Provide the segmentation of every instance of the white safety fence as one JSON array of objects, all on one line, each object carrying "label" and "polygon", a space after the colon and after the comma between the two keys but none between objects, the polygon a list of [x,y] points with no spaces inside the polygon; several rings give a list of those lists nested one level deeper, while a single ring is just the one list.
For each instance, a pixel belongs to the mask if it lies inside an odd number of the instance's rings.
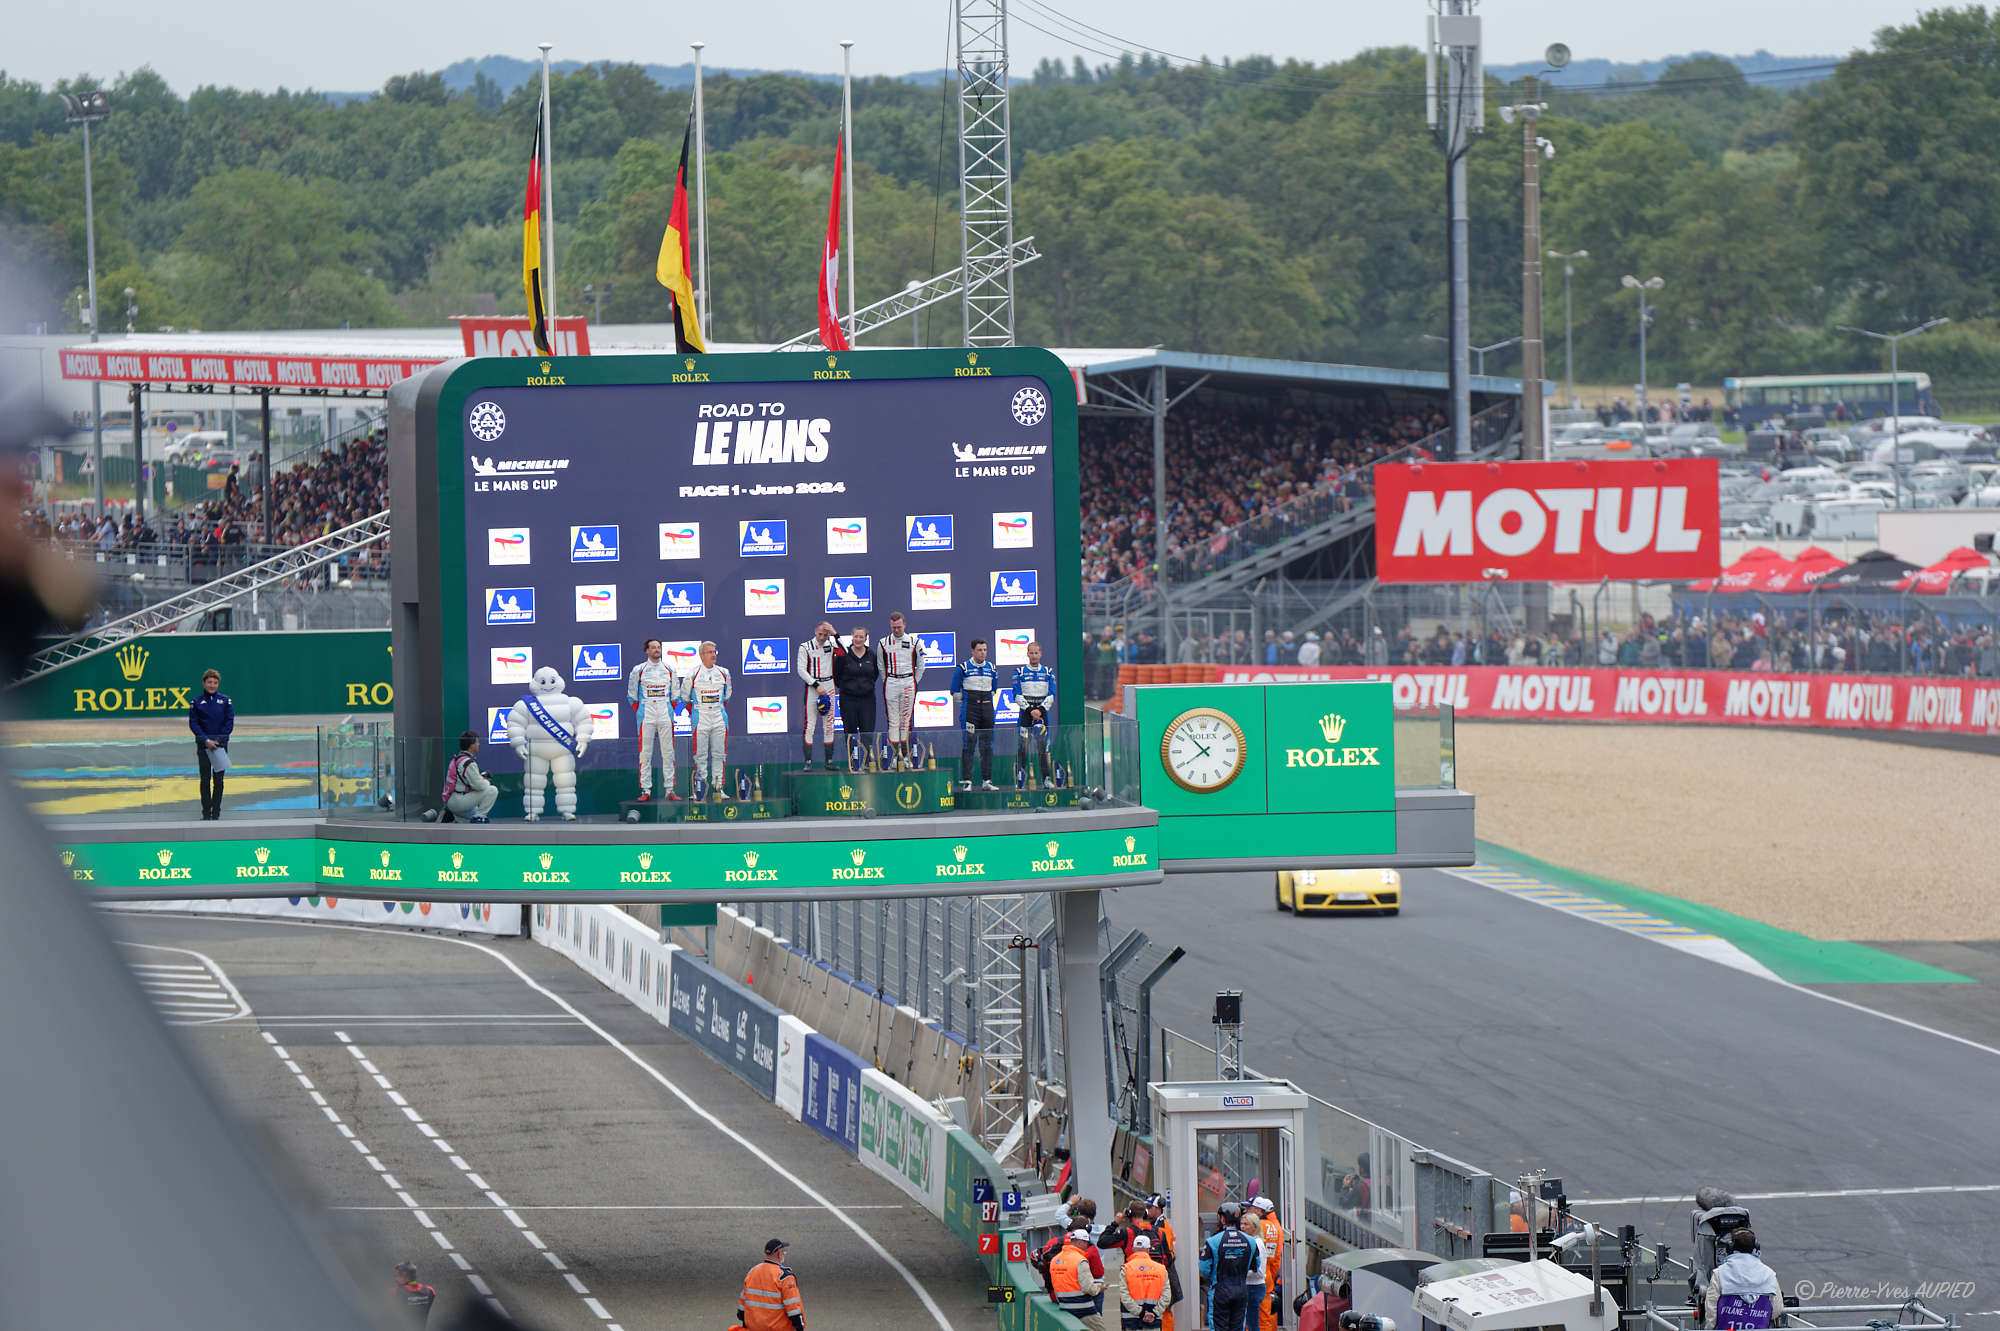
[{"label": "white safety fence", "polygon": [[532,935],[536,942],[569,958],[585,973],[661,1023],[685,1035],[792,1116],[819,1131],[942,1220],[945,1209],[945,1154],[951,1119],[910,1090],[819,1033],[795,1015],[784,1012],[624,912],[606,905],[535,906]]}]

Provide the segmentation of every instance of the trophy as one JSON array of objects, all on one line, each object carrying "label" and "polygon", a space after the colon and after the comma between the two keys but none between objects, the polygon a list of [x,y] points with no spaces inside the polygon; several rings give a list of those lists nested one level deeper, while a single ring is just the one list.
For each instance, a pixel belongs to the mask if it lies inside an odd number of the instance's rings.
[{"label": "trophy", "polygon": [[851,773],[860,774],[863,770],[863,763],[861,743],[858,735],[849,735],[848,748],[849,765]]},{"label": "trophy", "polygon": [[737,799],[746,801],[750,798],[751,786],[749,774],[745,770],[739,769],[737,781]]},{"label": "trophy", "polygon": [[[924,766],[925,747],[922,741],[913,737],[909,745],[909,758],[911,770],[922,770]],[[932,766],[936,765],[932,757]]]},{"label": "trophy", "polygon": [[881,759],[881,745],[877,736],[870,736],[870,743],[865,745],[867,770],[872,773],[880,771],[879,763]]},{"label": "trophy", "polygon": [[707,777],[705,772],[699,769],[693,774],[691,790],[692,799],[696,802],[704,802],[708,799],[707,790]]},{"label": "trophy", "polygon": [[761,802],[765,799],[762,783],[762,765],[758,764],[753,772],[752,787],[752,797],[757,801]]},{"label": "trophy", "polygon": [[1017,754],[1017,759],[1014,772],[1016,790],[1026,789],[1028,782],[1027,773],[1028,757],[1026,753]]}]

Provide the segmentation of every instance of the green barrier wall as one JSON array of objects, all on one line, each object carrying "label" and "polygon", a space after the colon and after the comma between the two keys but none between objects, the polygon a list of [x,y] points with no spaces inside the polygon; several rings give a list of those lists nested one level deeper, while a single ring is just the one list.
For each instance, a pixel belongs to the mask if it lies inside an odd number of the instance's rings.
[{"label": "green barrier wall", "polygon": [[40,720],[73,719],[104,720],[130,716],[163,717],[184,714],[199,691],[201,673],[216,668],[240,718],[264,715],[324,715],[389,712],[393,701],[389,631],[384,629],[279,633],[164,633],[133,640],[116,650],[67,665],[9,692],[4,707],[14,718]]},{"label": "green barrier wall", "polygon": [[[1019,1238],[1019,1231],[981,1220],[981,1207],[973,1192],[979,1180],[992,1181],[997,1195],[1008,1187],[1007,1176],[990,1154],[969,1134],[956,1126],[947,1131],[945,1149],[946,1163],[943,1218],[948,1228],[979,1255],[991,1285],[1012,1289],[1013,1299],[995,1305],[1001,1331],[1081,1331],[1081,1322],[1058,1309],[1044,1293],[1032,1269],[1024,1263],[1005,1261],[1006,1241]],[[1115,1292],[1108,1290],[1107,1317],[1117,1318]]]}]

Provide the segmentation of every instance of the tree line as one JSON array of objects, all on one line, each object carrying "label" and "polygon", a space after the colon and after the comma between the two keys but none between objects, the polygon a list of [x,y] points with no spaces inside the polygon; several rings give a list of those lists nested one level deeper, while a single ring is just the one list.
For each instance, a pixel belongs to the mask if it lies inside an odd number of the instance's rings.
[{"label": "tree line", "polygon": [[[1879,349],[1836,325],[1890,329],[1949,314],[1953,324],[1908,345],[1905,363],[1952,386],[2000,385],[2000,158],[1990,147],[2000,84],[2000,14],[1977,7],[1935,11],[1891,29],[1810,87],[1767,86],[1714,57],[1672,64],[1651,84],[1566,90],[1552,81],[1538,132],[1557,146],[1541,173],[1546,247],[1589,250],[1573,281],[1576,378],[1627,383],[1636,375],[1637,305],[1620,276],[1664,277],[1648,345],[1655,380],[1877,368]],[[1427,367],[1441,365],[1445,309],[1444,160],[1423,122],[1421,55],[1398,47],[1326,64],[1259,59],[1192,66],[1132,57],[1099,65],[1044,63],[1013,94],[1016,229],[1045,255],[1017,276],[1021,339],[1058,345],[1163,345],[1193,351]],[[94,132],[99,262],[107,328],[122,327],[128,285],[139,329],[437,325],[453,314],[522,310],[518,223],[538,87],[503,90],[485,78],[455,93],[436,72],[398,76],[366,100],[202,87],[182,96],[144,68],[111,84],[114,111]],[[710,77],[705,93],[714,334],[719,341],[773,341],[810,328],[840,97],[834,82],[763,74]],[[688,113],[689,93],[662,89],[637,66],[605,63],[558,76],[553,87],[558,308],[615,322],[664,322],[667,298],[651,277]],[[880,78],[856,84],[857,271],[862,304],[958,262],[955,88]],[[0,76],[0,264],[14,271],[9,322],[76,328],[84,268],[81,145],[53,93],[100,86],[85,78],[51,89]],[[1490,113],[1521,90],[1488,84],[1489,130],[1471,149],[1473,339],[1495,343],[1520,331],[1520,133]],[[954,342],[958,307],[948,304],[874,342]],[[1562,279],[1556,263],[1545,278],[1550,377],[1561,375]],[[1494,373],[1517,367],[1512,351],[1487,357]]]}]

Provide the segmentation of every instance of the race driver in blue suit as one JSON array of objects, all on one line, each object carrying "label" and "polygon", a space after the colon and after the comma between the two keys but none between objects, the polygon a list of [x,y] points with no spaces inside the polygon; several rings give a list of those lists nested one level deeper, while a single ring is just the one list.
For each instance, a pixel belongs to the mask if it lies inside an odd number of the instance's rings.
[{"label": "race driver in blue suit", "polygon": [[971,655],[956,667],[949,690],[960,697],[959,720],[965,734],[960,789],[969,791],[972,787],[976,752],[983,790],[995,790],[992,778],[997,668],[987,657],[987,642],[982,636],[971,639]]},{"label": "race driver in blue suit", "polygon": [[1018,706],[1018,751],[1021,761],[1025,762],[1032,746],[1036,756],[1032,774],[1042,777],[1048,776],[1049,736],[1055,725],[1054,711],[1056,678],[1052,669],[1042,664],[1042,648],[1040,642],[1032,641],[1026,646],[1028,665],[1016,668],[1012,680]]}]

